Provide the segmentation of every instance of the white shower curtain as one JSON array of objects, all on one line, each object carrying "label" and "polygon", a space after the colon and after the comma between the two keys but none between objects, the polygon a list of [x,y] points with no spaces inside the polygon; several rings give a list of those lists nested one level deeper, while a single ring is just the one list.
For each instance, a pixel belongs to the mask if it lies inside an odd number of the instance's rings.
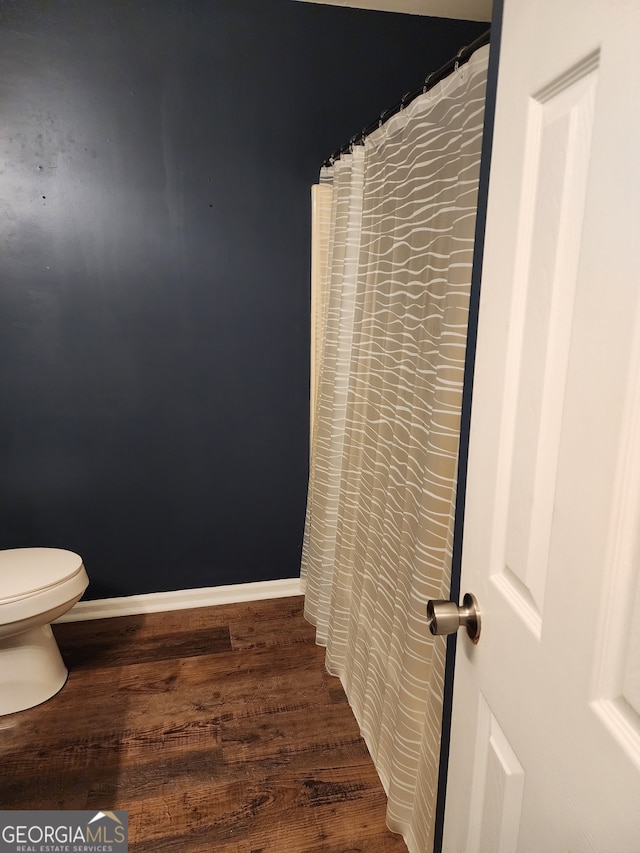
[{"label": "white shower curtain", "polygon": [[341,680],[388,796],[388,825],[403,834],[411,853],[432,850],[440,739],[445,641],[429,636],[424,609],[428,598],[449,598],[460,417],[488,52],[486,46],[433,89],[419,97],[331,167],[322,170],[320,183],[333,189],[325,195],[326,264],[314,273],[323,292],[313,416],[311,470],[302,565],[306,617],[316,626],[318,642],[327,646],[327,668]]}]

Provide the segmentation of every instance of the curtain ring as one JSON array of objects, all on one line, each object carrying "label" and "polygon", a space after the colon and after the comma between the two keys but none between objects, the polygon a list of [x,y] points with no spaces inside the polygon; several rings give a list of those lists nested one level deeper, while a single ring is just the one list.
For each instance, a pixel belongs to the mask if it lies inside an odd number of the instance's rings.
[{"label": "curtain ring", "polygon": [[410,96],[412,91],[408,91],[402,96],[401,101],[401,110],[404,110],[406,105],[406,101]]},{"label": "curtain ring", "polygon": [[431,72],[425,79],[423,87],[423,94],[427,93],[427,92],[430,88],[430,83],[431,79],[435,76],[436,72]]},{"label": "curtain ring", "polygon": [[455,62],[454,67],[454,72],[458,73],[462,78],[463,74],[460,70],[460,60],[462,57],[463,52],[467,49],[467,46],[463,46],[457,53]]},{"label": "curtain ring", "polygon": [[379,129],[383,124],[385,115],[389,112],[389,109],[385,110],[383,110],[380,114],[378,124]]}]

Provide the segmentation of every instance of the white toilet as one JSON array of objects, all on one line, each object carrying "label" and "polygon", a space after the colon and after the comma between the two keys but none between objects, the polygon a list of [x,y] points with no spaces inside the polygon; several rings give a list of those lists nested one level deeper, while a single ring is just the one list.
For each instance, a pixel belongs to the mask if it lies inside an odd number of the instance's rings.
[{"label": "white toilet", "polygon": [[68,611],[82,596],[89,582],[81,557],[70,551],[52,548],[19,548],[0,551],[0,715],[21,711],[39,704],[56,694],[65,684],[68,674],[49,624]]}]

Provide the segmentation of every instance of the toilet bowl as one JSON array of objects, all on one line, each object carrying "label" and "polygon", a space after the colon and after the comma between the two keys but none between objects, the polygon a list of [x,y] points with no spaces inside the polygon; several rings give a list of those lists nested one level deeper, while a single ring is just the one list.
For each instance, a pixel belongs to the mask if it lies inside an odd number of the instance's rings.
[{"label": "toilet bowl", "polygon": [[21,711],[39,704],[54,696],[65,684],[68,672],[60,654],[50,623],[64,614],[81,598],[89,582],[81,557],[72,552],[54,548],[19,548],[0,551],[0,715]]}]

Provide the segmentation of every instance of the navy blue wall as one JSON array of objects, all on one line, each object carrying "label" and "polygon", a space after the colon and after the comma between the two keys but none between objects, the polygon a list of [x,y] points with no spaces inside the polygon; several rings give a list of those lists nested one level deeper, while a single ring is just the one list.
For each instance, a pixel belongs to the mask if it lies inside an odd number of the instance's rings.
[{"label": "navy blue wall", "polygon": [[83,554],[92,581],[90,598],[297,576],[305,508],[308,447],[309,187],[327,155],[487,27],[479,24],[367,12],[281,0],[184,0],[157,3],[143,0],[0,0],[0,501],[0,548],[40,545],[70,548]]}]

